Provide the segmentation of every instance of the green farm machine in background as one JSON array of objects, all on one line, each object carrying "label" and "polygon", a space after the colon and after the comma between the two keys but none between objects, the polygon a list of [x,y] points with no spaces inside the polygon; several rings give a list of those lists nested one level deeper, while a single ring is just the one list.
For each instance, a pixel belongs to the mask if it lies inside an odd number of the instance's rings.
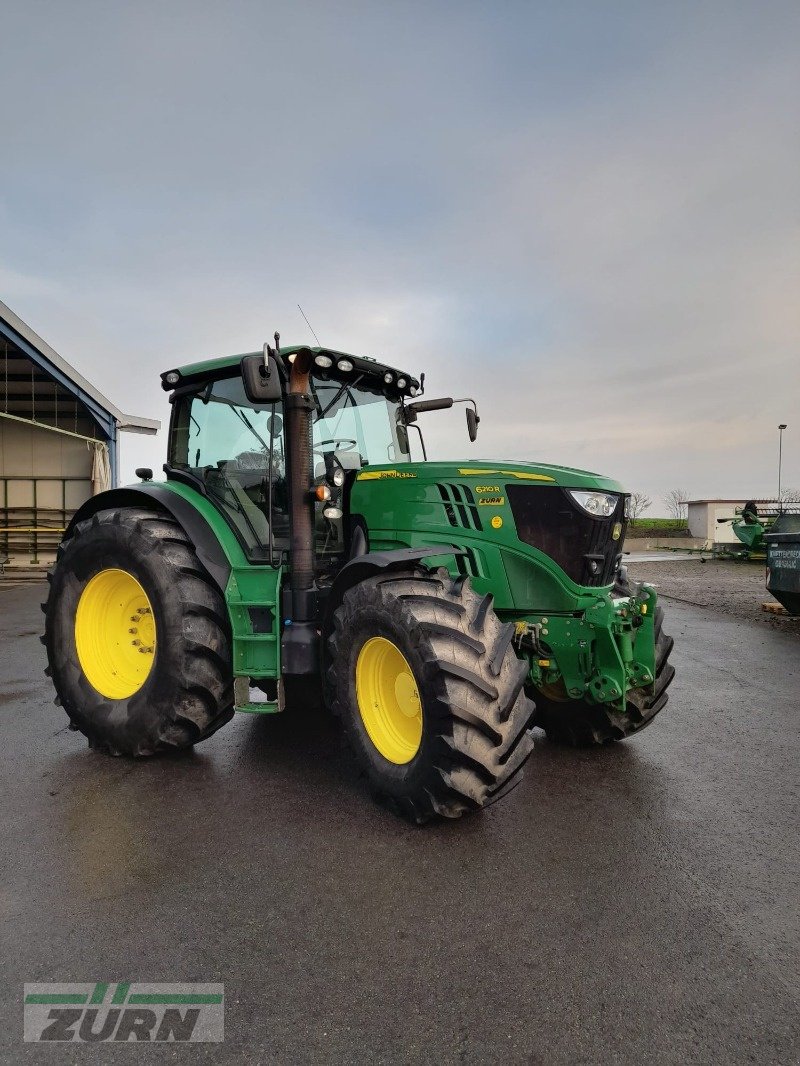
[{"label": "green farm machine in background", "polygon": [[[95,496],[77,513],[59,550],[45,607],[48,671],[71,722],[97,749],[133,757],[189,746],[211,735],[238,710],[266,715],[285,710],[284,679],[317,676],[327,704],[339,720],[374,793],[392,809],[415,822],[477,810],[511,790],[532,747],[532,726],[568,744],[603,744],[639,732],[664,707],[673,671],[654,589],[629,582],[621,565],[629,499],[618,483],[585,471],[533,463],[481,461],[428,462],[419,423],[423,414],[465,402],[469,435],[474,442],[479,421],[473,400],[423,399],[420,380],[382,363],[322,348],[278,348],[273,349],[186,366],[161,375],[172,404],[165,482],[153,483],[150,470],[138,470],[141,483]],[[412,461],[412,443],[424,461]]]},{"label": "green farm machine in background", "polygon": [[749,501],[741,508],[737,508],[733,519],[716,519],[719,524],[730,523],[733,531],[743,548],[720,546],[715,550],[722,556],[736,556],[747,559],[764,559],[766,550],[764,535],[780,512],[779,507],[759,506],[753,501]]},{"label": "green farm machine in background", "polygon": [[715,548],[715,553],[721,557],[733,557],[756,561],[763,561],[767,559],[769,535],[774,532],[782,536],[789,530],[794,530],[800,518],[800,506],[777,503],[760,503],[749,501],[740,508],[736,508],[734,519],[717,519],[719,524],[730,523],[737,538],[743,547],[722,545]]}]

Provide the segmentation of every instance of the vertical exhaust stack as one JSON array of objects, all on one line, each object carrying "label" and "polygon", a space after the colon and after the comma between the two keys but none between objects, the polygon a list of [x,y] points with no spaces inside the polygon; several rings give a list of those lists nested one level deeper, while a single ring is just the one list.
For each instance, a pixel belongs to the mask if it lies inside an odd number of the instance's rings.
[{"label": "vertical exhaust stack", "polygon": [[[309,389],[309,379],[313,355],[309,349],[301,349],[290,365],[290,376],[286,407],[288,426],[288,451],[290,482],[289,487],[291,544],[291,587],[293,594],[306,592],[313,586],[314,572],[313,533],[313,502],[310,489],[313,481],[310,414],[314,405]],[[299,602],[293,603],[293,611],[299,617],[304,616]]]},{"label": "vertical exhaust stack", "polygon": [[289,500],[291,547],[289,596],[284,598],[285,622],[281,647],[283,672],[289,674],[303,674],[316,672],[318,668],[318,638],[316,622],[316,591],[314,587],[314,555],[313,534],[314,504],[312,495],[313,465],[311,430],[311,413],[315,405],[308,385],[314,354],[309,348],[301,348],[295,355],[290,365],[289,385],[285,403],[287,430],[287,453],[289,472]]}]

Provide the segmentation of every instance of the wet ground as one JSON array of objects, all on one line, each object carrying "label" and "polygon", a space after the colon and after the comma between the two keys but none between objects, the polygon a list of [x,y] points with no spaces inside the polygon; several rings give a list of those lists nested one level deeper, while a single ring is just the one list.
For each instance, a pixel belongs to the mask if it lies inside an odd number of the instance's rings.
[{"label": "wet ground", "polygon": [[[505,802],[472,819],[414,830],[371,804],[330,723],[305,698],[279,719],[238,717],[192,755],[134,763],[91,754],[78,734],[69,731],[42,674],[40,587],[0,585],[0,960],[0,1062],[442,1063],[792,1063],[798,1061],[798,962],[800,658],[795,637],[684,602],[668,605],[678,674],[667,709],[638,739],[606,750],[574,753],[539,743],[523,783]],[[222,1045],[44,1048],[22,1044],[22,986],[24,981],[222,980],[226,993],[226,1041]]]},{"label": "wet ground", "polygon": [[703,562],[696,557],[674,558],[667,560],[632,555],[626,561],[630,576],[636,580],[646,580],[655,586],[660,596],[671,603],[677,602],[718,612],[730,618],[800,637],[800,618],[765,610],[763,605],[779,606],[765,586],[765,564],[756,562],[709,559]]}]

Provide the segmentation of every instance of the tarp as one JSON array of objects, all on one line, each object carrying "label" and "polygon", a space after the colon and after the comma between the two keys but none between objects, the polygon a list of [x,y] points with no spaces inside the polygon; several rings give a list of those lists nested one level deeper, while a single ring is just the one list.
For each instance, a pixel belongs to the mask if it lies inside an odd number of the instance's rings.
[{"label": "tarp", "polygon": [[108,446],[102,442],[87,443],[87,447],[93,450],[91,481],[92,481],[92,492],[93,496],[111,488],[111,473]]}]

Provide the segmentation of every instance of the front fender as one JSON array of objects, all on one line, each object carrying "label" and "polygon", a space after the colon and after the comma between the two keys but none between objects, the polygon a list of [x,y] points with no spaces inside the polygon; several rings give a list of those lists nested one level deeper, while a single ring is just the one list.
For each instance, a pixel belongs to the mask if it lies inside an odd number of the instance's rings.
[{"label": "front fender", "polygon": [[462,555],[466,554],[463,549],[447,545],[438,545],[434,547],[420,547],[371,552],[358,556],[347,563],[337,574],[326,600],[322,618],[322,636],[326,639],[330,632],[335,611],[340,605],[346,592],[360,582],[381,572],[408,570],[423,559]]}]

